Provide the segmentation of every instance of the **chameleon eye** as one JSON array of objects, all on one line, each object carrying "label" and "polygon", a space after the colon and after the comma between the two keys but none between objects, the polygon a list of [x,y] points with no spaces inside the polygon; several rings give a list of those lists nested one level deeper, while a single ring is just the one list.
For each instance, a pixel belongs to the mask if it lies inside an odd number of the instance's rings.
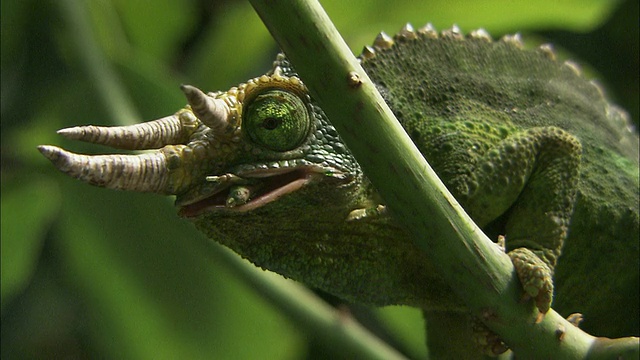
[{"label": "chameleon eye", "polygon": [[268,90],[254,98],[245,108],[243,126],[249,137],[256,143],[274,151],[286,151],[294,149],[302,143],[308,134],[310,126],[310,118],[305,105],[299,97],[289,92],[280,90]]}]

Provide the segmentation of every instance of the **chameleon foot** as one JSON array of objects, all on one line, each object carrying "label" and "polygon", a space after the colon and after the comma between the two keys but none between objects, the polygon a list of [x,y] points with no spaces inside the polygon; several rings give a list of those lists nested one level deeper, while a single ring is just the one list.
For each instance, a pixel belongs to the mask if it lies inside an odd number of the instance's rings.
[{"label": "chameleon foot", "polygon": [[486,327],[478,318],[472,316],[472,325],[473,340],[480,352],[491,357],[495,357],[505,352],[510,348],[501,340],[499,336]]},{"label": "chameleon foot", "polygon": [[571,314],[565,319],[572,324],[577,327],[580,327],[581,322],[584,320],[583,315],[580,313],[575,313]]},{"label": "chameleon foot", "polygon": [[356,221],[366,219],[378,218],[378,217],[386,215],[386,206],[378,204],[380,205],[367,208],[362,208],[351,211],[347,217],[346,221]]},{"label": "chameleon foot", "polygon": [[541,314],[545,314],[549,311],[552,301],[553,291],[552,274],[547,264],[542,261],[539,257],[530,250],[526,248],[518,248],[508,253],[516,269],[519,278],[525,291],[524,300],[534,299],[536,305]]}]

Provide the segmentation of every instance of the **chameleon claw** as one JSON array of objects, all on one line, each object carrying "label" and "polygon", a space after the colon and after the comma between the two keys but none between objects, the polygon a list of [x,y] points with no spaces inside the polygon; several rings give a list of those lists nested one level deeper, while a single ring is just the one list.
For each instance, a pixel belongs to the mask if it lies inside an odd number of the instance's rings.
[{"label": "chameleon claw", "polygon": [[472,335],[472,339],[480,352],[488,356],[495,357],[502,354],[510,349],[500,338],[500,337],[485,326],[480,319],[476,317],[472,317],[471,323]]},{"label": "chameleon claw", "polygon": [[580,325],[584,319],[583,315],[580,313],[575,313],[571,314],[565,319],[572,324],[577,327],[580,327]]},{"label": "chameleon claw", "polygon": [[347,217],[346,221],[354,221],[374,218],[386,214],[386,206],[379,204],[374,207],[356,209],[350,212]]},{"label": "chameleon claw", "polygon": [[538,309],[542,315],[546,314],[549,310],[551,305],[553,293],[552,273],[547,264],[543,262],[540,258],[527,248],[518,248],[508,253],[513,263],[519,278],[525,291],[523,298],[524,302],[533,299]]},{"label": "chameleon claw", "polygon": [[499,235],[496,244],[501,251],[506,253],[506,237],[503,235]]}]

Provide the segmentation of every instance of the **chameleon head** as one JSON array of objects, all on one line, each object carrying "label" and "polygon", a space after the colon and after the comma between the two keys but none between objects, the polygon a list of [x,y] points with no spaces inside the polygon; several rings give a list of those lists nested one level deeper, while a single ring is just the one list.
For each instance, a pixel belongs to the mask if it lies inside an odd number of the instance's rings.
[{"label": "chameleon head", "polygon": [[[352,220],[351,214],[378,205],[380,200],[322,110],[309,96],[306,88],[284,56],[280,54],[271,71],[227,91],[206,94],[191,86],[182,86],[189,105],[168,117],[131,126],[117,127],[82,126],[59,130],[60,134],[72,139],[111,146],[115,148],[147,151],[141,154],[80,155],[52,146],[40,146],[39,150],[63,172],[94,185],[123,190],[175,195],[180,215],[189,219],[203,233],[261,267],[351,300],[380,305],[393,304],[424,304],[427,290],[442,285],[418,286],[414,284],[441,284],[422,256],[397,226],[391,226],[385,216],[364,221]],[[440,296],[434,301],[452,303],[454,299],[444,300]],[[397,266],[399,258],[403,259],[403,266]],[[385,269],[372,272],[367,269]]]},{"label": "chameleon head", "polygon": [[40,146],[39,150],[59,169],[69,175],[94,185],[116,189],[174,195],[182,217],[197,217],[206,213],[246,212],[260,208],[282,197],[296,192],[309,185],[327,182],[335,186],[354,182],[360,170],[320,108],[312,102],[304,85],[295,75],[284,56],[280,56],[269,73],[226,91],[206,94],[194,87],[187,85],[181,87],[187,98],[189,105],[168,117],[135,125],[118,127],[81,126],[63,129],[58,132],[68,138],[100,144],[122,149],[150,151],[141,154],[83,155],[70,152],[54,146]]}]

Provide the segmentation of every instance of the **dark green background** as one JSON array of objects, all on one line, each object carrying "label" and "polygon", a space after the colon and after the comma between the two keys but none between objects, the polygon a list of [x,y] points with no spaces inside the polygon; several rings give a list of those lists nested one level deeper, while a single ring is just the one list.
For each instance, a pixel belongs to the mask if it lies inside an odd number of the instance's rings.
[{"label": "dark green background", "polygon": [[[312,334],[305,334],[240,281],[206,247],[191,225],[178,219],[169,199],[152,195],[123,193],[90,187],[60,174],[36,150],[37,144],[56,144],[80,152],[107,152],[105,148],[69,142],[54,134],[56,129],[79,124],[124,124],[161,117],[173,113],[185,104],[177,85],[186,82],[207,90],[222,90],[267,71],[278,49],[246,1],[128,1],[34,1],[11,0],[1,2],[2,78],[1,114],[2,204],[2,358],[152,358],[293,359],[318,357],[332,345],[317,345]],[[573,58],[610,89],[609,95],[630,111],[636,124],[638,117],[638,2],[590,1],[462,1],[375,1],[326,1],[322,2],[354,52],[371,42],[380,29],[393,34],[408,20],[418,27],[430,20],[440,30],[456,22],[465,32],[482,26],[495,36],[521,31],[530,44],[550,40],[575,54]],[[420,313],[415,309],[392,308],[367,313],[366,319],[411,357],[424,357],[423,332]]]}]

